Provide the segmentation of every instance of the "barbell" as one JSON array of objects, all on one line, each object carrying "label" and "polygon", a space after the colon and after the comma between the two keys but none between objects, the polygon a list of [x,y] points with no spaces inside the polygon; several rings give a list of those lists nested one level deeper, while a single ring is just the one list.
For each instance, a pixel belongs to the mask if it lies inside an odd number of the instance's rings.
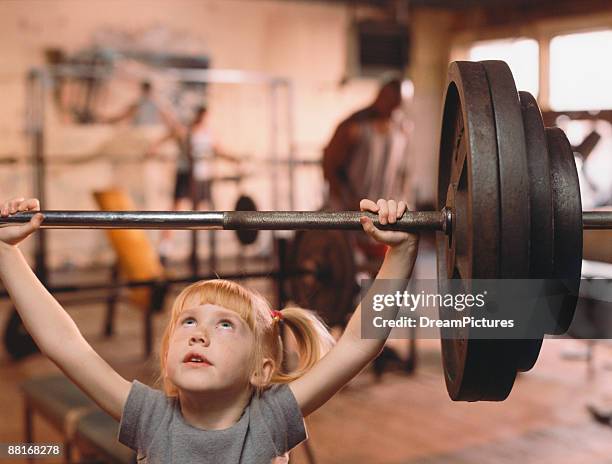
[{"label": "barbell", "polygon": [[[368,212],[354,211],[328,212],[310,211],[95,211],[73,210],[47,210],[36,212],[19,212],[14,215],[0,218],[0,227],[26,223],[38,212],[44,216],[40,229],[139,229],[162,230],[166,229],[183,230],[362,230],[360,218],[367,215],[380,230],[414,232],[429,230],[450,234],[455,214],[449,208],[444,208],[440,211],[408,211],[394,224],[381,224],[376,214]],[[585,229],[612,229],[612,211],[583,211],[582,216]]]},{"label": "barbell", "polygon": [[[467,329],[444,329],[441,338],[445,381],[450,397],[457,401],[504,400],[511,391],[517,372],[531,369],[536,362],[545,333],[560,334],[566,331],[573,317],[580,283],[583,229],[612,229],[612,212],[582,212],[578,177],[571,147],[563,130],[545,127],[536,101],[530,93],[517,91],[512,74],[506,63],[500,61],[454,62],[450,64],[444,101],[438,168],[437,211],[406,212],[395,224],[380,225],[375,214],[367,213],[379,228],[389,230],[412,231],[435,230],[438,262],[438,285],[441,292],[448,290],[450,279],[549,279],[563,282],[563,299],[555,310],[555,323],[532,340],[487,340],[471,338]],[[360,230],[362,212],[250,211],[198,212],[127,211],[43,211],[42,228],[220,229],[233,230]],[[28,222],[34,213],[28,212],[0,218],[0,226]],[[329,273],[315,273],[321,279],[329,278]],[[440,317],[452,317],[453,312],[445,311]]]}]

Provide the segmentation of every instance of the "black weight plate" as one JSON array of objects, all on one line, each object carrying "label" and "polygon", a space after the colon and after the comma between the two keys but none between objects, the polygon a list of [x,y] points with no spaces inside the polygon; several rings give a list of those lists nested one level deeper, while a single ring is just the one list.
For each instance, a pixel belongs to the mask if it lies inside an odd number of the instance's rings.
[{"label": "black weight plate", "polygon": [[[482,61],[486,72],[490,90],[496,129],[497,151],[499,166],[500,198],[501,207],[500,212],[500,279],[524,279],[529,278],[530,218],[529,178],[525,132],[520,100],[510,68],[504,61]],[[499,339],[499,363],[503,363],[509,371],[520,369],[532,361],[533,348],[539,349],[538,340],[520,339],[505,340]]]},{"label": "black weight plate", "polygon": [[[438,285],[440,293],[449,292],[449,279],[463,279],[467,291],[471,290],[471,279],[495,279],[500,277],[500,225],[499,221],[500,201],[499,172],[495,123],[489,85],[484,67],[480,63],[456,62],[450,64],[443,114],[439,160],[438,185],[438,209],[449,207],[454,211],[453,230],[449,236],[437,231],[436,240],[438,263]],[[455,328],[441,330],[442,355],[447,389],[452,399],[466,401],[489,400],[502,400],[509,394],[516,375],[516,364],[506,362],[507,347],[500,341],[470,338],[470,328]],[[452,311],[440,311],[440,318],[470,316]]]},{"label": "black weight plate", "polygon": [[554,219],[554,268],[553,277],[557,284],[557,291],[560,298],[556,320],[557,324],[549,333],[556,334],[561,334],[567,331],[573,318],[579,293],[582,258],[582,242],[583,238],[582,223],[582,210],[578,176],[577,170],[571,146],[563,131],[557,128],[546,128],[550,164]]},{"label": "black weight plate", "polygon": [[[253,199],[249,196],[245,195],[241,195],[238,199],[235,206],[235,211],[257,211],[257,207]],[[253,244],[256,240],[258,236],[258,230],[241,230],[239,229],[235,231],[238,239],[240,243],[244,245],[248,245]]]},{"label": "black weight plate", "polygon": [[[529,197],[531,228],[529,255],[529,276],[533,279],[551,279],[553,271],[553,222],[552,193],[547,142],[542,118],[536,99],[529,92],[519,91],[527,152],[527,162],[529,174]],[[544,326],[541,331],[541,337],[525,340],[521,347],[521,354],[518,365],[520,371],[531,370],[537,361],[541,347],[544,333]],[[541,324],[541,318],[533,317],[533,323]],[[546,310],[541,306],[539,309]]]},{"label": "black weight plate", "polygon": [[313,230],[297,232],[293,245],[290,271],[294,274],[290,277],[291,297],[299,306],[310,309],[315,310],[329,326],[339,325],[344,326],[347,321],[347,317],[352,313],[356,286],[355,278],[356,272],[352,248],[344,233],[337,230]]}]

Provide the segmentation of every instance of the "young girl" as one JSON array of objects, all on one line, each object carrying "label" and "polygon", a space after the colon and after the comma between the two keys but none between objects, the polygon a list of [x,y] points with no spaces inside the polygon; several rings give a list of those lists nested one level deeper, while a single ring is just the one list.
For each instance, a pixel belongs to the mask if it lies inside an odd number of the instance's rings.
[{"label": "young girl", "polygon": [[[303,418],[319,408],[356,375],[382,350],[385,340],[362,339],[360,335],[361,307],[357,307],[344,333],[330,351],[331,338],[321,323],[307,311],[292,307],[277,312],[260,296],[233,282],[218,280],[197,282],[182,291],[173,305],[170,321],[163,337],[160,356],[164,393],[136,381],[129,382],[116,373],[88,344],[71,318],[36,278],[16,245],[39,227],[44,217],[37,213],[29,223],[0,229],[0,276],[27,329],[43,353],[61,368],[64,373],[103,409],[120,422],[119,441],[138,452],[139,461],[154,463],[260,463],[283,462],[287,452],[306,438]],[[416,235],[400,232],[380,231],[364,216],[361,221],[365,232],[390,247],[377,277],[384,279],[409,279],[416,258],[418,239]],[[360,209],[377,212],[382,224],[395,222],[406,210],[405,202],[361,200]],[[297,369],[287,373],[283,369],[284,351],[280,334],[282,323],[290,330],[297,343],[299,358]],[[40,208],[37,200],[14,199],[4,204],[0,211],[2,216]]]}]

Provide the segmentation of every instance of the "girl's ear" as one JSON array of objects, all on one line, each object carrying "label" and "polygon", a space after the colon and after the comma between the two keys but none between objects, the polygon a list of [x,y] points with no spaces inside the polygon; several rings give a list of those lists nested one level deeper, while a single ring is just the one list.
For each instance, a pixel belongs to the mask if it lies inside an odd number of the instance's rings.
[{"label": "girl's ear", "polygon": [[264,358],[261,365],[257,367],[251,376],[250,381],[251,385],[258,387],[263,387],[268,386],[272,378],[275,368],[275,364],[273,360],[269,358]]}]

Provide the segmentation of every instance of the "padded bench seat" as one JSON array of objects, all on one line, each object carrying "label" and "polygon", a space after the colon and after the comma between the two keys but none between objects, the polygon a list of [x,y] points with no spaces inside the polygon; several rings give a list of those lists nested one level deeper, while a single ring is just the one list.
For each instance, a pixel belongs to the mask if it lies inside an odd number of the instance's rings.
[{"label": "padded bench seat", "polygon": [[136,463],[134,452],[117,441],[118,423],[110,416],[103,411],[67,378],[61,375],[49,377],[33,378],[23,383],[21,387],[25,403],[25,442],[31,443],[35,441],[33,434],[33,415],[36,413],[53,425],[64,436],[64,450],[65,462],[72,463],[72,449],[75,443],[85,444],[88,449],[92,448],[109,462],[116,463]]},{"label": "padded bench seat", "polygon": [[83,440],[105,458],[105,462],[116,464],[130,464],[136,462],[135,452],[121,443],[117,440],[118,432],[118,423],[104,411],[99,409],[81,418],[77,426],[76,435],[77,442]]}]

